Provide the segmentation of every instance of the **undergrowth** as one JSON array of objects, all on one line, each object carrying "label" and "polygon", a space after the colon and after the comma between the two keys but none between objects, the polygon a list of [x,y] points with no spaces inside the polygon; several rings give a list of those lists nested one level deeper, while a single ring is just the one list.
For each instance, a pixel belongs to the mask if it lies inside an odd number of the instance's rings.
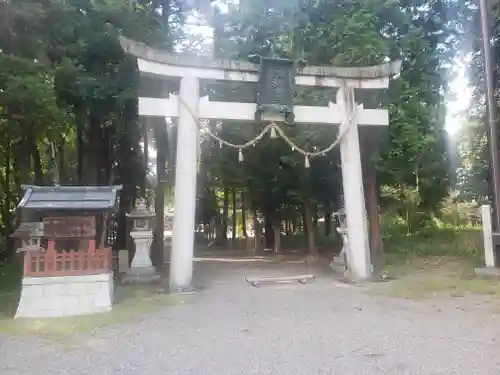
[{"label": "undergrowth", "polygon": [[409,257],[446,256],[465,258],[469,259],[474,262],[480,262],[484,256],[482,240],[482,233],[480,228],[425,228],[411,235],[397,233],[395,234],[388,233],[384,235],[384,253],[391,257],[397,256],[405,258]]}]

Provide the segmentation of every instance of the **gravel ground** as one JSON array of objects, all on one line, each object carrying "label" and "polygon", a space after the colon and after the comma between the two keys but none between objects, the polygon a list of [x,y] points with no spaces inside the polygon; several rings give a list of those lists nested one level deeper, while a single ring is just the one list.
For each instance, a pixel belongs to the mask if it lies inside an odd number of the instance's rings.
[{"label": "gravel ground", "polygon": [[136,321],[119,326],[105,328],[93,333],[74,336],[71,347],[34,338],[0,337],[0,375],[67,375],[134,374],[163,375],[188,374],[217,375],[256,374],[260,375],[369,374],[439,374],[487,375],[500,373],[500,348],[496,340],[500,331],[497,317],[489,310],[465,301],[467,309],[461,308],[462,303],[438,301],[416,302],[391,299],[367,292],[368,286],[351,286],[334,281],[321,271],[314,270],[319,277],[312,284],[291,283],[254,288],[243,281],[245,275],[272,275],[310,272],[312,266],[300,265],[247,264],[237,263],[206,263],[197,265],[197,280],[200,287],[196,294],[187,296],[184,304],[165,307]]}]

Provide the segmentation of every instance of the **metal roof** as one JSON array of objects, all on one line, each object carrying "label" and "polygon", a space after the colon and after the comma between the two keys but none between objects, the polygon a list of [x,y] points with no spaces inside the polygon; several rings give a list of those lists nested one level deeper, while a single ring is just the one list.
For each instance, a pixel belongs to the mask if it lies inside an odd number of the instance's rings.
[{"label": "metal roof", "polygon": [[26,192],[17,207],[18,209],[41,210],[55,210],[59,211],[74,210],[80,210],[105,211],[113,209],[117,206],[117,194],[121,189],[123,185],[109,186],[44,186],[22,185],[22,189]]}]

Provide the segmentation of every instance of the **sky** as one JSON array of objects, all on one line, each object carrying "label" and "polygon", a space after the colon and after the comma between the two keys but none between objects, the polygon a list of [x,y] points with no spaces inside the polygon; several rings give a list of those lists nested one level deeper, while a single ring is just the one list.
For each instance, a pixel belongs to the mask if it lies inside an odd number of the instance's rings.
[{"label": "sky", "polygon": [[456,134],[467,120],[466,111],[469,107],[472,95],[472,90],[469,85],[469,81],[467,77],[467,61],[457,61],[457,75],[454,80],[450,84],[451,93],[455,96],[453,100],[448,101],[447,106],[447,113],[445,125],[446,131],[451,135]]}]

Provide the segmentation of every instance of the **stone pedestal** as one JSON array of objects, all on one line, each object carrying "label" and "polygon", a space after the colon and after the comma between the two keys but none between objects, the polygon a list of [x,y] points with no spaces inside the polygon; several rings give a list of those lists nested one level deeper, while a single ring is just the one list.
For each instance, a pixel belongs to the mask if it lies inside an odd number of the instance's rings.
[{"label": "stone pedestal", "polygon": [[171,237],[166,237],[164,241],[163,256],[163,264],[170,264],[172,245],[172,241]]},{"label": "stone pedestal", "polygon": [[475,275],[480,278],[495,280],[500,280],[500,269],[495,267],[496,264],[495,259],[495,253],[494,248],[492,223],[491,210],[491,205],[482,205],[481,208],[482,223],[483,237],[484,248],[485,266],[484,268],[475,268]]},{"label": "stone pedestal", "polygon": [[483,268],[475,268],[475,276],[479,278],[491,280],[500,280],[500,270],[499,268],[489,267],[485,267]]},{"label": "stone pedestal", "polygon": [[491,209],[491,205],[482,205],[481,208],[482,223],[484,248],[485,264],[486,268],[495,268],[495,256],[493,238],[492,220]]},{"label": "stone pedestal", "polygon": [[22,292],[16,315],[16,318],[34,318],[70,316],[90,314],[111,311],[113,300],[114,290],[113,277],[112,273],[105,273],[105,274],[70,276],[44,277],[24,277],[22,281]]},{"label": "stone pedestal", "polygon": [[330,269],[336,273],[343,276],[347,276],[348,267],[347,262],[347,252],[348,240],[347,229],[341,227],[337,228],[337,232],[341,235],[343,245],[341,250],[338,256],[334,256],[330,264]]},{"label": "stone pedestal", "polygon": [[127,271],[126,275],[123,281],[125,283],[130,283],[137,282],[141,283],[155,281],[160,279],[160,277],[156,272],[156,270],[152,263],[150,255],[150,247],[152,239],[152,230],[145,230],[143,231],[131,231],[130,235],[134,241],[135,247],[135,253],[130,267]]}]

